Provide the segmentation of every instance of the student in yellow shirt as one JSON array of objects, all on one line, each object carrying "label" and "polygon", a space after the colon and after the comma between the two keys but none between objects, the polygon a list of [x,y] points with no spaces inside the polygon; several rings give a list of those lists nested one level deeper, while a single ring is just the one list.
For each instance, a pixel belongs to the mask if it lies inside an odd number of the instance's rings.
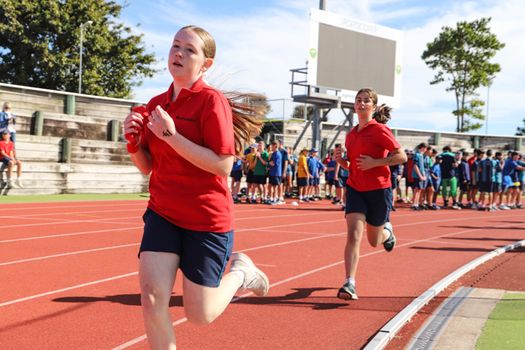
[{"label": "student in yellow shirt", "polygon": [[299,201],[302,202],[309,201],[307,197],[308,180],[311,176],[308,169],[307,162],[308,148],[303,148],[300,153],[297,165],[297,182],[299,193]]}]

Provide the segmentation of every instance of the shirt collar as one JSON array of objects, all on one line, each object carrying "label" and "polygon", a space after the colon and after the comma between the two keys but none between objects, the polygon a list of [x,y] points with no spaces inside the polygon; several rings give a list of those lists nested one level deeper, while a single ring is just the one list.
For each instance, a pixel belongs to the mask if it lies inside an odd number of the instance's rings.
[{"label": "shirt collar", "polygon": [[358,125],[356,125],[355,130],[356,133],[364,131],[367,128],[372,125],[378,124],[377,120],[373,118],[369,121],[369,122],[364,125],[365,126],[360,129],[362,130],[358,130]]},{"label": "shirt collar", "polygon": [[[196,93],[200,92],[204,88],[206,84],[203,80],[202,76],[189,88],[182,88],[176,98],[178,100],[186,99]],[[173,94],[174,88],[173,81],[169,87],[169,88],[164,97],[163,105],[166,107],[171,103],[171,97]]]}]

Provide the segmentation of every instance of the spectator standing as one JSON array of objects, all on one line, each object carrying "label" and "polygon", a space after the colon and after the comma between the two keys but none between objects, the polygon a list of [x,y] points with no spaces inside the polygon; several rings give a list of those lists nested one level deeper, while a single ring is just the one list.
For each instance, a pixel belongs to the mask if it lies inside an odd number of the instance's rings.
[{"label": "spectator standing", "polygon": [[4,102],[2,110],[0,113],[0,133],[1,135],[6,129],[10,135],[10,139],[15,145],[16,141],[16,127],[15,129],[16,121],[16,116],[12,113],[11,104],[8,102]]},{"label": "spectator standing", "polygon": [[309,172],[307,159],[308,149],[307,148],[303,148],[300,153],[297,164],[297,183],[299,194],[299,202],[309,202],[308,195],[308,183],[311,176]]},{"label": "spectator standing", "polygon": [[283,166],[282,158],[282,154],[279,150],[279,146],[277,141],[273,141],[271,144],[272,149],[272,153],[269,160],[269,204],[282,204],[285,202],[280,200],[279,195],[279,188],[281,184],[282,178],[282,164]]},{"label": "spectator standing", "polygon": [[458,165],[456,160],[456,156],[448,145],[443,148],[443,152],[441,155],[442,160],[441,164],[442,188],[442,194],[445,208],[448,207],[449,195],[452,200],[452,209],[460,210],[462,208],[457,205],[457,177],[456,170]]}]

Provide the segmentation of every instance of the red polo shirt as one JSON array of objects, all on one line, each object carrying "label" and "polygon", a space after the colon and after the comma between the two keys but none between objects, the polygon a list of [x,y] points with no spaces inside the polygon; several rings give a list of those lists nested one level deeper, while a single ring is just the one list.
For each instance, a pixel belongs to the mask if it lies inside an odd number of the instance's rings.
[{"label": "red polo shirt", "polygon": [[[11,152],[15,151],[14,150],[14,146],[13,142],[9,141],[5,142],[2,140],[0,140],[0,150],[2,150],[10,159],[11,157]],[[0,152],[0,159],[3,159],[4,157]]]},{"label": "red polo shirt", "polygon": [[[150,198],[148,207],[174,224],[189,230],[223,233],[233,229],[232,199],[227,184],[227,178],[218,176],[197,167],[182,157],[165,142],[158,138],[146,126],[143,144],[150,152],[153,166],[149,186]],[[196,144],[210,149],[217,154],[235,155],[235,151],[232,112],[227,99],[218,91],[212,88],[199,79],[190,89],[183,88],[174,101],[170,101],[173,94],[173,83],[166,92],[151,99],[147,106],[148,112],[154,110],[157,105],[161,105],[173,119],[177,132]]]},{"label": "red polo shirt", "polygon": [[361,192],[387,188],[391,187],[390,170],[388,166],[375,167],[368,170],[360,170],[357,166],[357,160],[360,155],[367,155],[373,158],[384,158],[393,150],[400,148],[399,144],[395,139],[390,129],[384,124],[378,123],[374,118],[359,131],[357,125],[347,134],[345,144],[347,151],[347,156],[350,163],[349,175],[347,184],[356,190]]}]

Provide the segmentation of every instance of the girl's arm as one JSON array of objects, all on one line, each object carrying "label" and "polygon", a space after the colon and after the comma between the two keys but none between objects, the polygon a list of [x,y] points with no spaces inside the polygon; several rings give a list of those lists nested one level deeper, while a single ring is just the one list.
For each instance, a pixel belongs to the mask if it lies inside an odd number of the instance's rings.
[{"label": "girl's arm", "polygon": [[173,148],[182,157],[194,165],[204,170],[221,177],[228,177],[233,164],[234,155],[217,154],[210,149],[196,144],[186,138],[176,131],[174,123],[172,119],[167,112],[163,110],[159,105],[152,113],[147,125],[154,134]]},{"label": "girl's arm", "polygon": [[387,157],[383,158],[379,158],[375,159],[367,155],[362,155],[357,159],[358,168],[362,170],[367,170],[375,167],[396,165],[401,164],[407,161],[407,157],[404,151],[400,148],[392,150]]}]

